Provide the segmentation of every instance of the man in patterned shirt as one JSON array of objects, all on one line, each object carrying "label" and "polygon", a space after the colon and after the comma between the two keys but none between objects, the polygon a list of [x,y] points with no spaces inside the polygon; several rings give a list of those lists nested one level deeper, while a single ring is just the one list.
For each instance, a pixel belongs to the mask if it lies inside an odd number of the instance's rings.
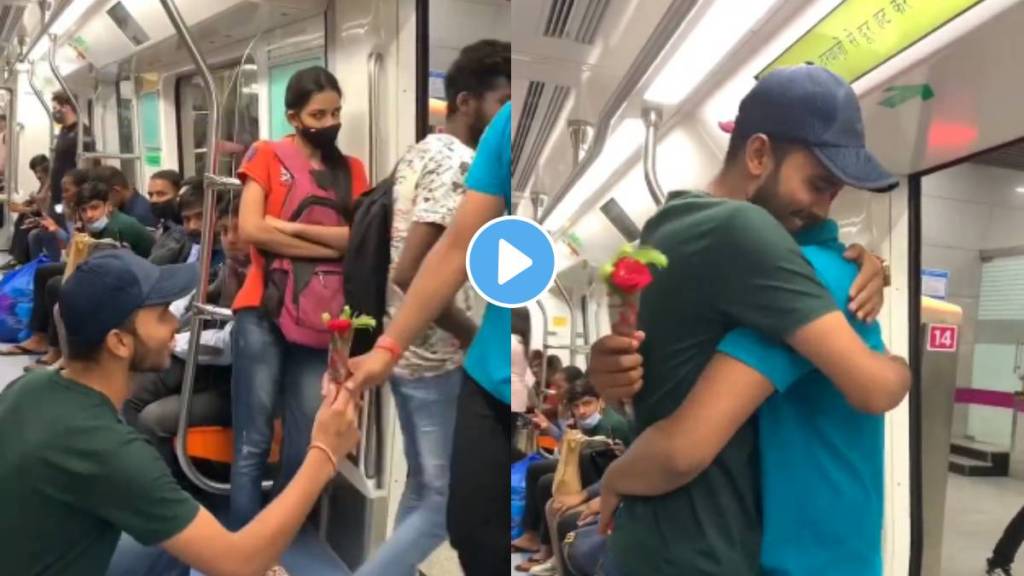
[{"label": "man in patterned shirt", "polygon": [[[374,557],[357,572],[358,576],[410,574],[447,536],[445,517],[456,408],[463,377],[463,352],[473,340],[477,326],[471,318],[473,295],[466,285],[432,326],[406,352],[394,370],[391,381],[410,470],[394,533]],[[423,260],[450,223],[466,189],[464,183],[479,139],[492,118],[511,96],[511,43],[484,39],[463,48],[445,77],[448,111],[443,133],[431,134],[410,148],[398,162],[394,175],[394,208],[391,238],[392,263],[388,293],[388,315],[395,315]]]}]

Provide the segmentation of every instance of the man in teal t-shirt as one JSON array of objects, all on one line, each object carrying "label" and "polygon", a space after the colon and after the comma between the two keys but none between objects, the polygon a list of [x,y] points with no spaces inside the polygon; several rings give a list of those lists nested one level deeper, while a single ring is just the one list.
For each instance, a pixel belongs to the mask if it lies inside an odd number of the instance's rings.
[{"label": "man in teal t-shirt", "polygon": [[[511,366],[509,350],[511,310],[488,304],[481,325],[467,353],[464,368],[468,376],[459,397],[449,486],[448,527],[451,544],[457,551],[465,574],[499,574],[507,568],[511,456]],[[511,103],[507,103],[492,120],[481,140],[466,180],[467,190],[450,225],[421,264],[420,271],[406,293],[401,307],[372,351],[351,361],[352,376],[345,386],[355,390],[383,384],[403,352],[440,314],[467,280],[466,255],[471,239],[488,222],[507,213],[511,206]]]},{"label": "man in teal t-shirt", "polygon": [[[758,410],[759,445],[761,462],[762,523],[761,566],[765,573],[792,576],[882,576],[882,557],[884,416],[856,411],[828,379],[791,348],[748,328],[737,328],[719,344],[718,350],[757,371],[757,375],[745,371],[731,382],[737,387],[758,386],[754,379],[767,380],[775,392]],[[842,258],[846,248],[839,240],[837,223],[829,220],[798,232],[795,237],[805,257],[840,309],[847,310],[850,289],[856,275],[857,267]],[[847,312],[847,319],[870,350],[885,352],[878,323],[862,323]]]}]

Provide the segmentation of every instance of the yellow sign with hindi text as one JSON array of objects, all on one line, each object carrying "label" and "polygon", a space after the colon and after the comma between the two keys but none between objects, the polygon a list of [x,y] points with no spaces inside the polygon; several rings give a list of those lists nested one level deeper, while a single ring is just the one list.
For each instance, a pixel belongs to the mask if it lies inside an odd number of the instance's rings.
[{"label": "yellow sign with hindi text", "polygon": [[858,79],[976,5],[983,0],[845,0],[840,4],[773,62],[758,74],[758,78],[773,69],[811,63],[827,68],[851,83]]}]

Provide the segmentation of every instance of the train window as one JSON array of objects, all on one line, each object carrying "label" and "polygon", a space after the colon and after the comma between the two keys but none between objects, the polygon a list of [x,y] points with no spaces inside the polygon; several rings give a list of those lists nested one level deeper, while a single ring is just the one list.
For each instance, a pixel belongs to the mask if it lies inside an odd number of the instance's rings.
[{"label": "train window", "polygon": [[[122,153],[131,154],[136,152],[134,138],[134,121],[133,117],[134,107],[132,100],[123,96],[120,89],[120,82],[117,82],[118,91],[116,99],[118,138],[118,143],[119,149]],[[121,160],[121,169],[129,178],[134,180],[136,173],[133,162],[129,160]],[[137,182],[132,182],[133,186],[138,186]]]},{"label": "train window", "polygon": [[[218,136],[220,155],[216,173],[222,175],[230,175],[235,172],[245,151],[258,138],[258,93],[256,63],[248,54],[244,61],[238,65],[212,71],[216,91],[221,101],[221,132]],[[182,172],[186,175],[204,174],[208,171],[207,129],[209,118],[209,108],[206,91],[198,75],[190,75],[178,79],[178,104],[182,166]]]},{"label": "train window", "polygon": [[162,152],[159,107],[159,94],[156,90],[144,93],[139,96],[140,124],[140,131],[143,160],[147,167],[162,167]]}]

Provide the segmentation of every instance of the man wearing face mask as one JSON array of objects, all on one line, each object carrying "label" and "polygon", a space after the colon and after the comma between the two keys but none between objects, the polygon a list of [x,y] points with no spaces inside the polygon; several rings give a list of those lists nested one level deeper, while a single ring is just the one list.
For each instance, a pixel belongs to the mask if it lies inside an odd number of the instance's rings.
[{"label": "man wearing face mask", "polygon": [[85,184],[79,193],[76,207],[81,225],[90,236],[97,240],[110,239],[129,248],[139,256],[149,257],[154,244],[154,237],[144,226],[132,217],[114,209],[110,199],[110,190],[104,182],[90,181]]},{"label": "man wearing face mask", "polygon": [[[54,206],[58,205],[62,196],[61,183],[65,174],[75,168],[77,164],[78,113],[69,95],[61,89],[51,94],[52,120],[61,127],[54,143],[50,176],[51,196]],[[83,151],[95,151],[92,134],[88,126],[83,126]]]},{"label": "man wearing face mask", "polygon": [[149,199],[152,216],[158,223],[158,229],[161,233],[174,225],[181,223],[177,203],[178,197],[183,184],[181,174],[174,170],[169,169],[158,171],[150,177],[147,187],[147,192]]},{"label": "man wearing face mask", "polygon": [[[187,242],[186,262],[194,262],[198,260],[204,215],[204,192],[201,178],[195,178],[195,182],[190,179],[189,185],[184,187],[178,199],[178,209]],[[212,267],[218,267],[224,260],[224,253],[216,237],[212,255]],[[219,232],[214,232],[216,236]]]},{"label": "man wearing face mask", "polygon": [[165,265],[186,262],[189,256],[191,242],[182,226],[178,203],[180,190],[188,183],[183,183],[180,174],[173,170],[162,170],[151,176],[147,187],[152,215],[158,221],[155,243],[148,260],[157,265]]},{"label": "man wearing face mask", "polygon": [[[161,198],[151,202],[153,212],[161,221],[156,242],[149,258],[151,262],[160,265],[187,262],[194,262],[198,259],[203,217],[203,193],[201,177],[191,177],[181,182],[180,191],[171,198],[159,190],[154,190],[154,184],[159,173],[150,179],[150,199]],[[219,244],[215,244],[213,252],[212,266],[217,267],[224,261],[223,253]]]}]

